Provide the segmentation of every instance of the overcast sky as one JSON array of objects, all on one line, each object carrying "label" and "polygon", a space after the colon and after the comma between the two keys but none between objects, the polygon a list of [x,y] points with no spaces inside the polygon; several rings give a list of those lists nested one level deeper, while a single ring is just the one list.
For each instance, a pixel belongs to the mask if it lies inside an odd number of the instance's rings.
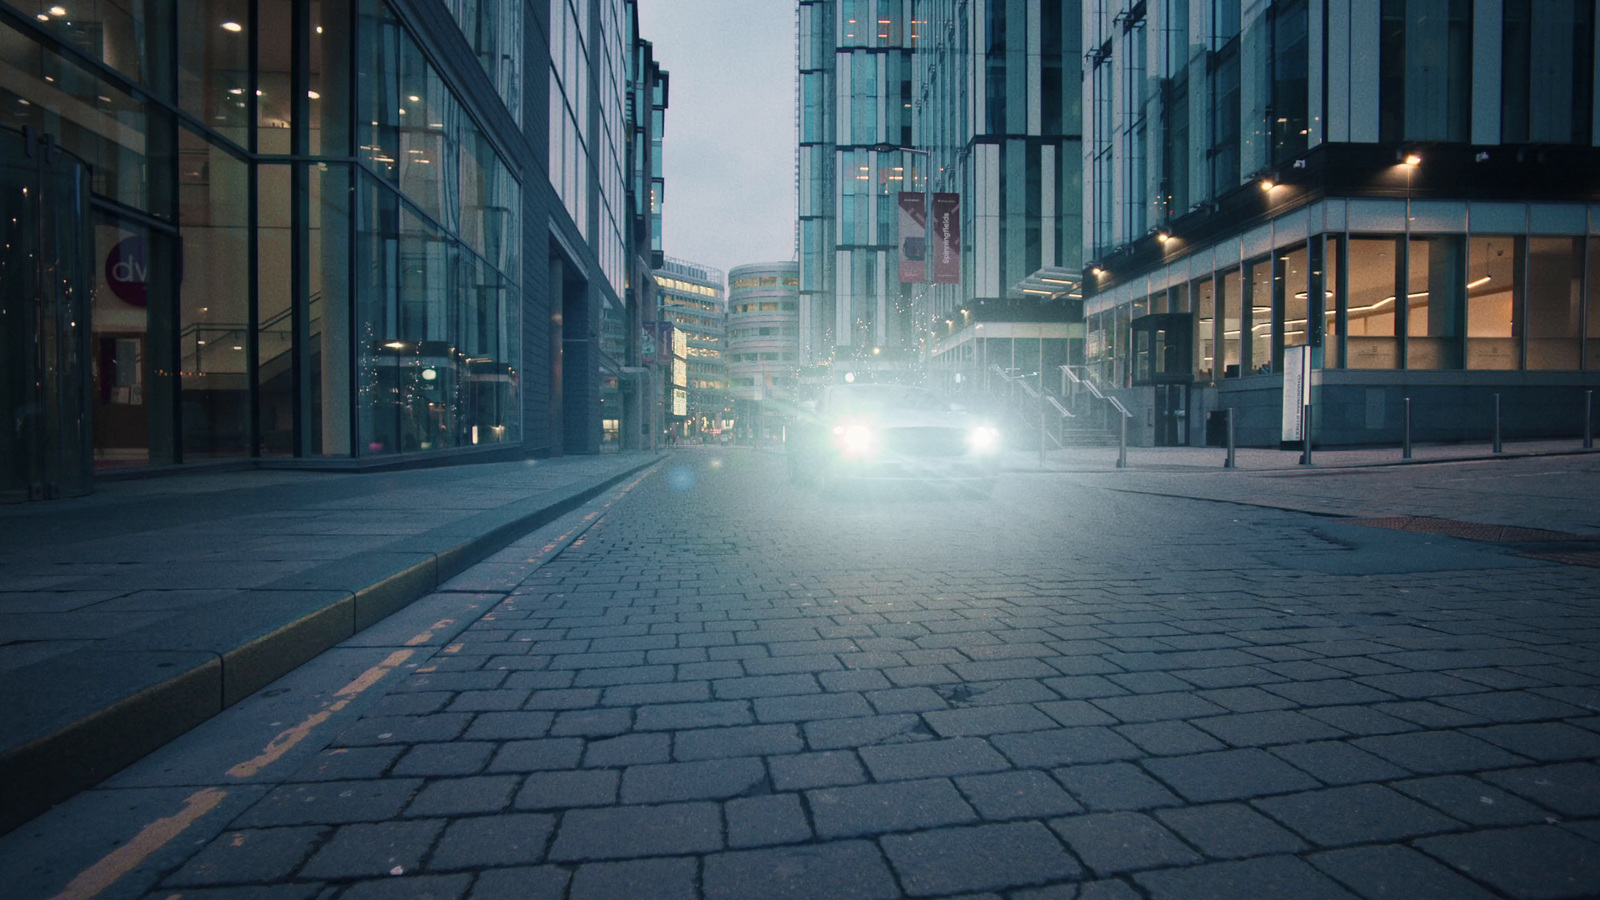
[{"label": "overcast sky", "polygon": [[663,249],[668,256],[727,270],[749,263],[794,259],[795,193],[794,176],[795,0],[639,0],[640,37],[653,43],[655,59],[670,75],[669,107],[665,115]]}]

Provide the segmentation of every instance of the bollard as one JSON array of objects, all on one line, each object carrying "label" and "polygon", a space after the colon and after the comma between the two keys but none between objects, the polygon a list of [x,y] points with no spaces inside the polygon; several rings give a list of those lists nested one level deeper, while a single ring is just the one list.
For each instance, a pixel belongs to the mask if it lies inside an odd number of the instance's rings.
[{"label": "bollard", "polygon": [[1593,390],[1585,390],[1585,399],[1584,430],[1583,449],[1593,449],[1593,430],[1592,423],[1593,403]]},{"label": "bollard", "polygon": [[1502,454],[1501,412],[1500,393],[1494,393],[1494,422],[1493,443],[1492,452],[1495,454]]},{"label": "bollard", "polygon": [[1117,464],[1117,468],[1126,468],[1127,452],[1127,425],[1128,417],[1124,415],[1119,417],[1120,426],[1119,443],[1119,454]]},{"label": "bollard", "polygon": [[1402,459],[1408,460],[1412,458],[1411,415],[1411,398],[1405,397],[1404,404]]},{"label": "bollard", "polygon": [[1307,403],[1302,409],[1303,439],[1303,451],[1301,463],[1306,466],[1313,466],[1313,448],[1311,435],[1312,423],[1312,407]]},{"label": "bollard", "polygon": [[1227,457],[1225,463],[1226,468],[1236,468],[1235,453],[1234,411],[1231,407],[1227,409]]}]

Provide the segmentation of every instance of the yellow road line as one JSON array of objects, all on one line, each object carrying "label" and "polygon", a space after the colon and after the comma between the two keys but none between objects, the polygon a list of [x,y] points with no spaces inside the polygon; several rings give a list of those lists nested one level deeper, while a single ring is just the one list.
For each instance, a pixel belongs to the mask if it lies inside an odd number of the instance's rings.
[{"label": "yellow road line", "polygon": [[225,791],[209,788],[191,795],[186,799],[184,808],[174,815],[151,822],[129,841],[74,878],[53,900],[88,900],[102,892],[176,837],[197,820],[216,807],[226,795]]}]

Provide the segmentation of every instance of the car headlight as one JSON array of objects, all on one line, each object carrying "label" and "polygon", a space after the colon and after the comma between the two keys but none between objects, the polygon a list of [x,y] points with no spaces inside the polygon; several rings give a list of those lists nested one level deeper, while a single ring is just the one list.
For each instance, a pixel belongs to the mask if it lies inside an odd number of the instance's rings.
[{"label": "car headlight", "polygon": [[967,439],[968,445],[973,452],[982,454],[996,451],[999,447],[1000,437],[999,433],[995,428],[986,425],[973,428],[969,431]]},{"label": "car headlight", "polygon": [[871,455],[876,450],[877,436],[867,424],[857,422],[837,424],[833,429],[835,443],[846,455],[859,457]]}]

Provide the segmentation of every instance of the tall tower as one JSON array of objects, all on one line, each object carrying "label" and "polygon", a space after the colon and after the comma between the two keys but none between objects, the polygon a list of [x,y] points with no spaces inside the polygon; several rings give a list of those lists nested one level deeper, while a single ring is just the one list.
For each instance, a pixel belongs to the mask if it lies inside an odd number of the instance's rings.
[{"label": "tall tower", "polygon": [[895,366],[911,362],[915,352],[912,285],[901,285],[896,275],[896,195],[902,190],[923,190],[922,169],[915,161],[927,157],[906,152],[912,141],[912,58],[918,31],[911,0],[799,0],[799,174],[800,352],[802,365],[814,371],[835,364]]}]

